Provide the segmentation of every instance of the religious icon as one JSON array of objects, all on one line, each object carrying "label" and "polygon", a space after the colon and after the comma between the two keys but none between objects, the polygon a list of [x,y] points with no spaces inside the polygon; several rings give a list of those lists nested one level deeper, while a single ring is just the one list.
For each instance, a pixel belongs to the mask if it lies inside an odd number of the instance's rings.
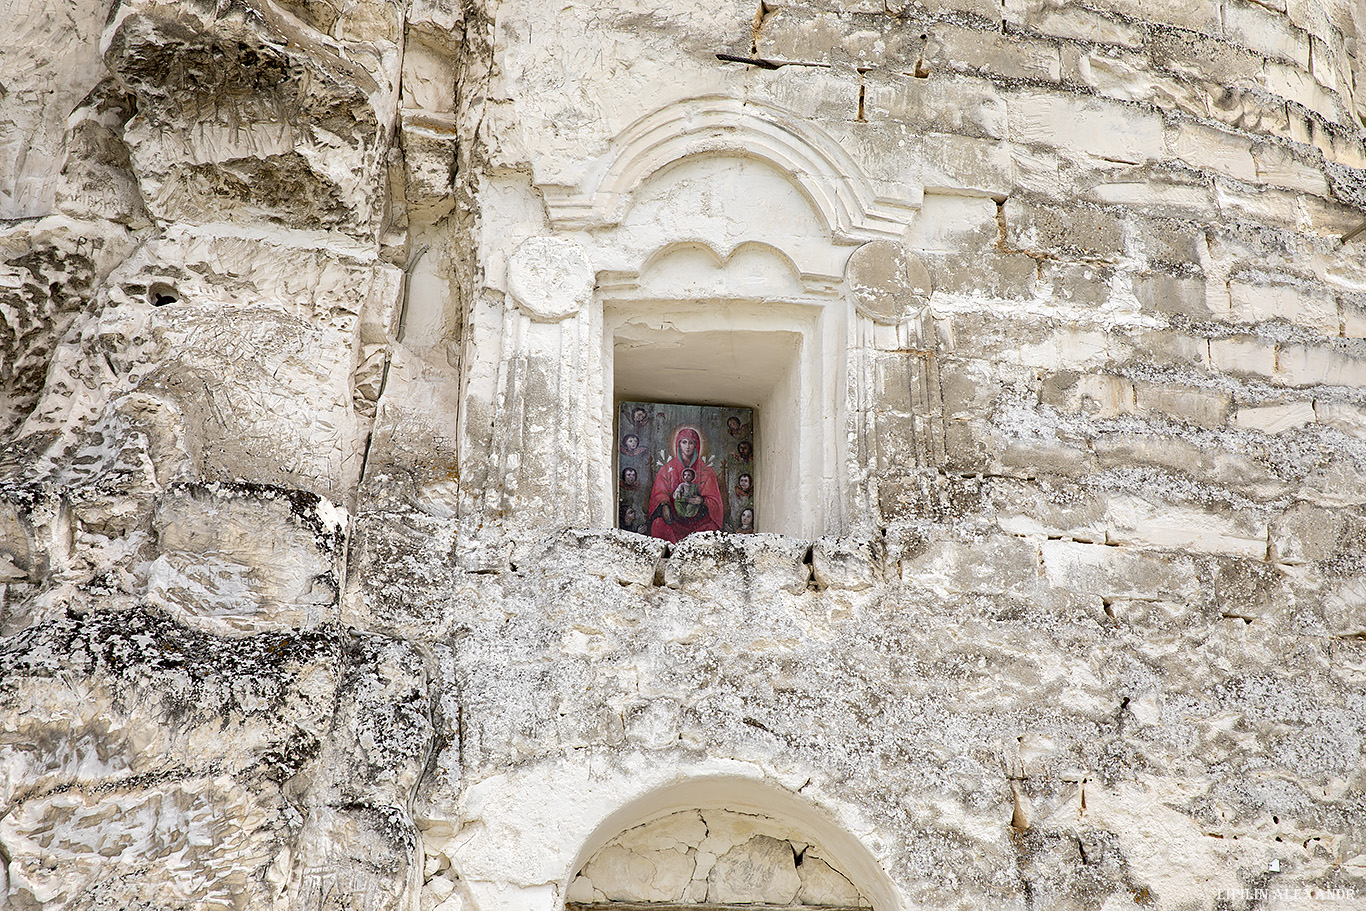
[{"label": "religious icon", "polygon": [[618,432],[618,527],[674,542],[699,531],[754,532],[754,481],[757,469],[753,454],[753,409],[722,406],[627,402],[619,405]]}]

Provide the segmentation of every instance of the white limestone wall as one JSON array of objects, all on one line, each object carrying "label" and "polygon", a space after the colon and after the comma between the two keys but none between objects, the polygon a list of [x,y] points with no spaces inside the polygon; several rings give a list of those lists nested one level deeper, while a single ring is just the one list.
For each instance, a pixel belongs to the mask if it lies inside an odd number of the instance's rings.
[{"label": "white limestone wall", "polygon": [[[1357,7],[1314,2],[841,2],[604,4],[135,0],[54,9],[20,0],[0,63],[0,891],[12,908],[373,908],[559,911],[602,855],[659,819],[762,817],[773,841],[816,844],[873,908],[1355,908],[1366,900],[1366,794],[1362,774],[1366,420],[1364,169]],[[766,534],[663,543],[610,530],[610,416],[617,389],[650,390],[652,354],[674,339],[707,373],[706,397],[759,405],[767,450]],[[648,898],[653,875],[630,875],[611,894]],[[746,868],[792,886],[774,852]]]}]

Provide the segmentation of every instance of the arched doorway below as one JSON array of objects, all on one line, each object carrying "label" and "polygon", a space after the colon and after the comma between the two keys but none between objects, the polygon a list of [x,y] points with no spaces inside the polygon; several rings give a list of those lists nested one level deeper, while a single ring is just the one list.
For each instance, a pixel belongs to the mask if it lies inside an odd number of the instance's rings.
[{"label": "arched doorway below", "polygon": [[825,849],[799,830],[770,817],[724,809],[693,809],[674,812],[622,832],[594,853],[578,870],[566,894],[567,911],[633,911],[638,908],[661,909],[792,908],[850,909],[871,908],[872,904]]}]

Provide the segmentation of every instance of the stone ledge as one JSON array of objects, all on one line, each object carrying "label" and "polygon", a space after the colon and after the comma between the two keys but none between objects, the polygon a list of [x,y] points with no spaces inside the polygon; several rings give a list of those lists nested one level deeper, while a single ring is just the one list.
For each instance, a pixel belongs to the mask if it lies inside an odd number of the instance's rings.
[{"label": "stone ledge", "polygon": [[766,590],[777,590],[795,594],[805,591],[811,578],[811,566],[805,561],[811,548],[810,542],[777,534],[734,535],[717,532],[703,532],[692,535],[675,545],[664,567],[664,582],[667,587],[693,594],[706,595],[716,587],[757,593]]}]

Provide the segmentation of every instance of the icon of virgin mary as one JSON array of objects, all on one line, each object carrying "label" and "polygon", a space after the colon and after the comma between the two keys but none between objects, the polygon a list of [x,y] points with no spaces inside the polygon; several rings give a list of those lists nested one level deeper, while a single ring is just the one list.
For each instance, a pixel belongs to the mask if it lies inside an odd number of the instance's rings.
[{"label": "icon of virgin mary", "polygon": [[[701,459],[701,438],[697,429],[684,425],[674,431],[674,454],[657,472],[652,486],[648,508],[650,535],[675,543],[690,534],[701,531],[720,530],[724,520],[724,503],[715,471]],[[675,492],[687,482],[685,510],[676,509]],[[684,477],[684,470],[690,470],[694,476],[689,483]],[[683,516],[680,512],[692,513]]]}]

